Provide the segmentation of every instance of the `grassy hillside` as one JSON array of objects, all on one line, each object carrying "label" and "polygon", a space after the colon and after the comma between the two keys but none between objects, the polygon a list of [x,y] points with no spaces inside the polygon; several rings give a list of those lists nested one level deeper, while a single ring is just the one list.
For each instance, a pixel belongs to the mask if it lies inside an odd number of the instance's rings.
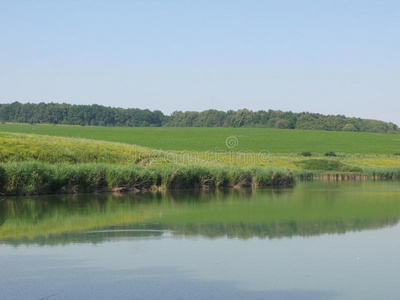
[{"label": "grassy hillside", "polygon": [[[337,132],[256,128],[144,128],[71,126],[8,124],[0,124],[0,131],[36,134],[90,139],[138,145],[155,149],[172,150],[214,151],[217,147],[219,150],[250,151],[258,152],[263,151],[285,154],[307,151],[314,153],[321,154],[331,151],[349,154],[392,154],[400,152],[400,135],[390,134],[361,133],[351,132]],[[236,137],[239,143],[234,149],[229,149],[226,145],[226,139],[231,136]]]},{"label": "grassy hillside", "polygon": [[357,169],[400,167],[400,155],[394,155],[372,154],[368,155],[353,154],[339,155],[335,157],[326,157],[322,154],[314,154],[310,157],[305,157],[300,154],[252,153],[234,152],[176,151],[164,151],[133,145],[76,138],[68,138],[25,134],[0,133],[0,163],[31,161],[39,161],[45,163],[104,163],[116,165],[210,165],[224,166],[228,165],[245,167],[250,166],[259,166],[282,167],[298,170],[353,171],[360,171]]},{"label": "grassy hillside", "polygon": [[310,157],[305,157],[300,154],[252,153],[233,152],[177,151],[164,151],[133,145],[76,138],[53,137],[29,134],[0,133],[0,163],[31,161],[38,161],[46,163],[104,163],[118,165],[216,165],[224,166],[226,165],[243,167],[252,166],[282,167],[299,170],[350,171],[359,168],[377,168],[400,167],[400,155],[393,155],[373,154],[367,155],[349,154],[326,158],[323,154],[314,154]]}]

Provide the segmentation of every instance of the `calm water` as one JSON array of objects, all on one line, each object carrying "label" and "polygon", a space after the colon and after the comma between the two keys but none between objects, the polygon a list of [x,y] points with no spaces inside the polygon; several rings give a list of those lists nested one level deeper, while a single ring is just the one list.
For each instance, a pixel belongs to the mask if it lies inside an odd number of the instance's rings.
[{"label": "calm water", "polygon": [[308,299],[400,299],[400,225],[400,182],[360,182],[300,183],[294,189],[279,189],[163,192],[141,194],[60,196],[4,198],[0,201],[0,299]]}]

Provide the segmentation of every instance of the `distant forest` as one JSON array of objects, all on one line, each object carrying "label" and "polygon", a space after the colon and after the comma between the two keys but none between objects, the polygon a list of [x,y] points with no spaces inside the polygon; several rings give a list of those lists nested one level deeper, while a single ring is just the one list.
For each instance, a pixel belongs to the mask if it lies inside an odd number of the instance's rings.
[{"label": "distant forest", "polygon": [[128,109],[108,107],[97,105],[79,105],[48,103],[35,104],[14,102],[10,104],[0,104],[0,122],[7,122],[38,124],[42,123],[89,126],[114,126],[137,127],[258,127],[288,129],[370,132],[381,133],[400,133],[398,126],[392,123],[375,120],[356,118],[349,118],[342,115],[327,115],[305,112],[300,113],[284,112],[279,110],[253,111],[245,109],[224,111],[208,110],[200,112],[188,111],[177,111],[168,116],[158,110],[152,111],[145,109],[132,108]]}]

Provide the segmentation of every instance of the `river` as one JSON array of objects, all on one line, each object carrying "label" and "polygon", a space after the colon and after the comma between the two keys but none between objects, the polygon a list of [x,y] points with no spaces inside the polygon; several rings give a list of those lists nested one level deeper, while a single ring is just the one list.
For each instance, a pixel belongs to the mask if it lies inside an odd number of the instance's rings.
[{"label": "river", "polygon": [[399,299],[400,239],[400,181],[370,181],[320,182],[299,182],[294,188],[276,189],[241,189],[105,194],[38,196],[28,197],[3,197],[0,202],[0,299],[232,299]]}]

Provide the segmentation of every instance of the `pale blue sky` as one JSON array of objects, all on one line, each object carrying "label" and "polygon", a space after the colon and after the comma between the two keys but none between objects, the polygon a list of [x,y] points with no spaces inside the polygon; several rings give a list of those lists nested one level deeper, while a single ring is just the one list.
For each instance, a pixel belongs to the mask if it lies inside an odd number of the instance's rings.
[{"label": "pale blue sky", "polygon": [[400,124],[400,0],[368,0],[254,0],[170,1],[166,0],[118,1],[12,1],[0,0],[0,102],[64,102],[78,104],[96,103],[111,106],[148,108],[170,113],[175,110],[203,110],[212,108],[223,110],[246,108],[257,110],[279,109],[298,112],[305,111],[380,119]]}]

